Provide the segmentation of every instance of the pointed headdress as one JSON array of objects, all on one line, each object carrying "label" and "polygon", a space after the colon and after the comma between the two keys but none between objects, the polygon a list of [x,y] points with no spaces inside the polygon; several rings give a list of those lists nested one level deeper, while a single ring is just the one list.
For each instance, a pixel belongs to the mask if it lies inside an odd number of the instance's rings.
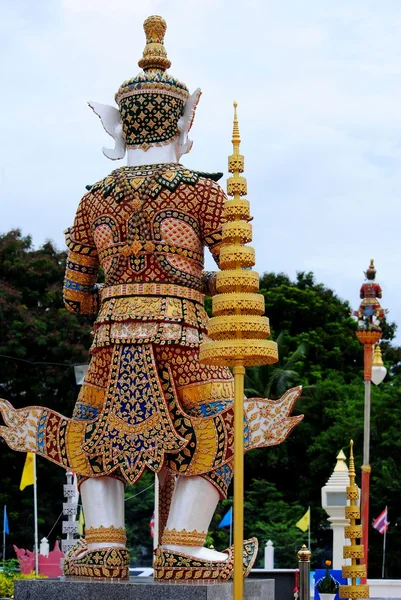
[{"label": "pointed headdress", "polygon": [[189,92],[187,86],[166,72],[171,65],[164,46],[164,36],[167,28],[165,20],[159,16],[151,16],[143,23],[146,36],[146,44],[143,55],[138,64],[143,70],[136,76],[124,82],[120,87],[115,97],[120,111],[125,143],[127,148],[140,148],[145,151],[151,146],[167,145],[179,137],[177,122],[183,114],[185,103],[189,96]]}]

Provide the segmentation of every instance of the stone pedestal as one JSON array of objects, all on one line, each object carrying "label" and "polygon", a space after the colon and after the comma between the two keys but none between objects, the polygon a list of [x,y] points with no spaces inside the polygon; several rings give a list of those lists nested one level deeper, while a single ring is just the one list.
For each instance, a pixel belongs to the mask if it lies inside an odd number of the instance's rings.
[{"label": "stone pedestal", "polygon": [[[167,584],[155,582],[150,578],[144,579],[125,582],[100,582],[92,581],[88,582],[76,581],[46,580],[15,580],[15,600],[168,600],[231,600],[233,596],[233,583],[195,583],[191,584],[179,583],[171,583]],[[244,600],[274,600],[274,582],[270,580],[246,580],[244,588]]]}]

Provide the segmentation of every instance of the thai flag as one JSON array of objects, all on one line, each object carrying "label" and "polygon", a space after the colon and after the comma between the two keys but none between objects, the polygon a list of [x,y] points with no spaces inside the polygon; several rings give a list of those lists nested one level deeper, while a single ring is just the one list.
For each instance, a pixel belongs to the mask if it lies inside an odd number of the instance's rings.
[{"label": "thai flag", "polygon": [[388,519],[387,506],[378,517],[374,520],[372,524],[374,528],[380,532],[382,534],[383,534],[388,530],[389,522],[388,524]]},{"label": "thai flag", "polygon": [[154,534],[155,516],[153,511],[153,513],[149,524],[150,528],[150,534],[152,538],[154,538]]}]

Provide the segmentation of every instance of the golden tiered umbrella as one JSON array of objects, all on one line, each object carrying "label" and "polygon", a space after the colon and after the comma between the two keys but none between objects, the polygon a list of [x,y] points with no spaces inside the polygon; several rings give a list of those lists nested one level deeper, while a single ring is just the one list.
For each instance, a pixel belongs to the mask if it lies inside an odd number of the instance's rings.
[{"label": "golden tiered umbrella", "polygon": [[222,245],[220,255],[220,270],[217,274],[216,283],[217,294],[213,299],[213,317],[209,322],[208,333],[211,340],[202,344],[200,348],[200,361],[207,364],[233,367],[234,381],[234,586],[234,600],[241,600],[243,596],[243,518],[244,424],[243,415],[245,366],[250,366],[275,363],[278,359],[277,343],[266,339],[270,333],[268,318],[262,316],[265,308],[264,297],[257,293],[259,289],[259,274],[251,269],[255,263],[255,250],[246,244],[252,240],[252,231],[249,201],[243,197],[247,194],[247,180],[242,174],[244,170],[244,156],[239,153],[240,139],[237,115],[237,103],[234,103],[234,119],[232,140],[233,152],[228,159],[228,169],[232,176],[227,179],[227,195],[233,197],[225,202],[224,216],[226,221],[222,229]]},{"label": "golden tiered umbrella", "polygon": [[369,598],[369,586],[366,584],[357,584],[357,579],[363,579],[367,576],[366,565],[357,563],[363,560],[364,556],[364,547],[360,542],[362,535],[362,526],[355,522],[360,519],[360,508],[358,504],[359,492],[357,485],[355,483],[355,468],[353,452],[353,442],[351,439],[350,446],[349,475],[350,483],[346,490],[346,496],[350,503],[345,508],[345,516],[351,523],[345,527],[345,538],[350,540],[350,545],[345,545],[343,549],[343,557],[346,559],[351,559],[351,565],[342,567],[342,576],[347,579],[351,579],[351,583],[347,585],[339,585],[339,597],[354,600],[361,598]]}]

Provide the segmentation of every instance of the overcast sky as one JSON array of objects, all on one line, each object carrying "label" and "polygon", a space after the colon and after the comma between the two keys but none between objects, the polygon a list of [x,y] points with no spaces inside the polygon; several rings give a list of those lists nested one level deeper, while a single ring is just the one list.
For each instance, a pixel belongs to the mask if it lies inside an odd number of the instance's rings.
[{"label": "overcast sky", "polygon": [[390,310],[390,319],[401,322],[401,200],[401,0],[337,0],[333,2],[318,0],[185,0],[2,0],[0,16],[1,79],[0,112],[0,196],[1,210],[0,233],[17,227],[32,235],[36,247],[49,239],[64,248],[63,230],[71,224],[85,185],[96,182],[124,161],[110,162],[101,154],[102,145],[113,147],[99,120],[85,104],[89,100],[113,104],[115,93],[122,81],[138,73],[137,63],[144,46],[143,19],[152,14],[161,14],[167,21],[166,48],[172,64],[170,72],[187,83],[191,91],[200,86],[203,92],[192,131],[194,150],[181,161],[187,166],[199,170],[227,171],[227,156],[231,151],[232,101],[237,100],[249,195],[254,221],[254,242],[258,271],[284,272],[294,277],[297,270],[313,271],[318,279],[357,308],[363,271],[374,256],[383,293],[382,305]]}]

